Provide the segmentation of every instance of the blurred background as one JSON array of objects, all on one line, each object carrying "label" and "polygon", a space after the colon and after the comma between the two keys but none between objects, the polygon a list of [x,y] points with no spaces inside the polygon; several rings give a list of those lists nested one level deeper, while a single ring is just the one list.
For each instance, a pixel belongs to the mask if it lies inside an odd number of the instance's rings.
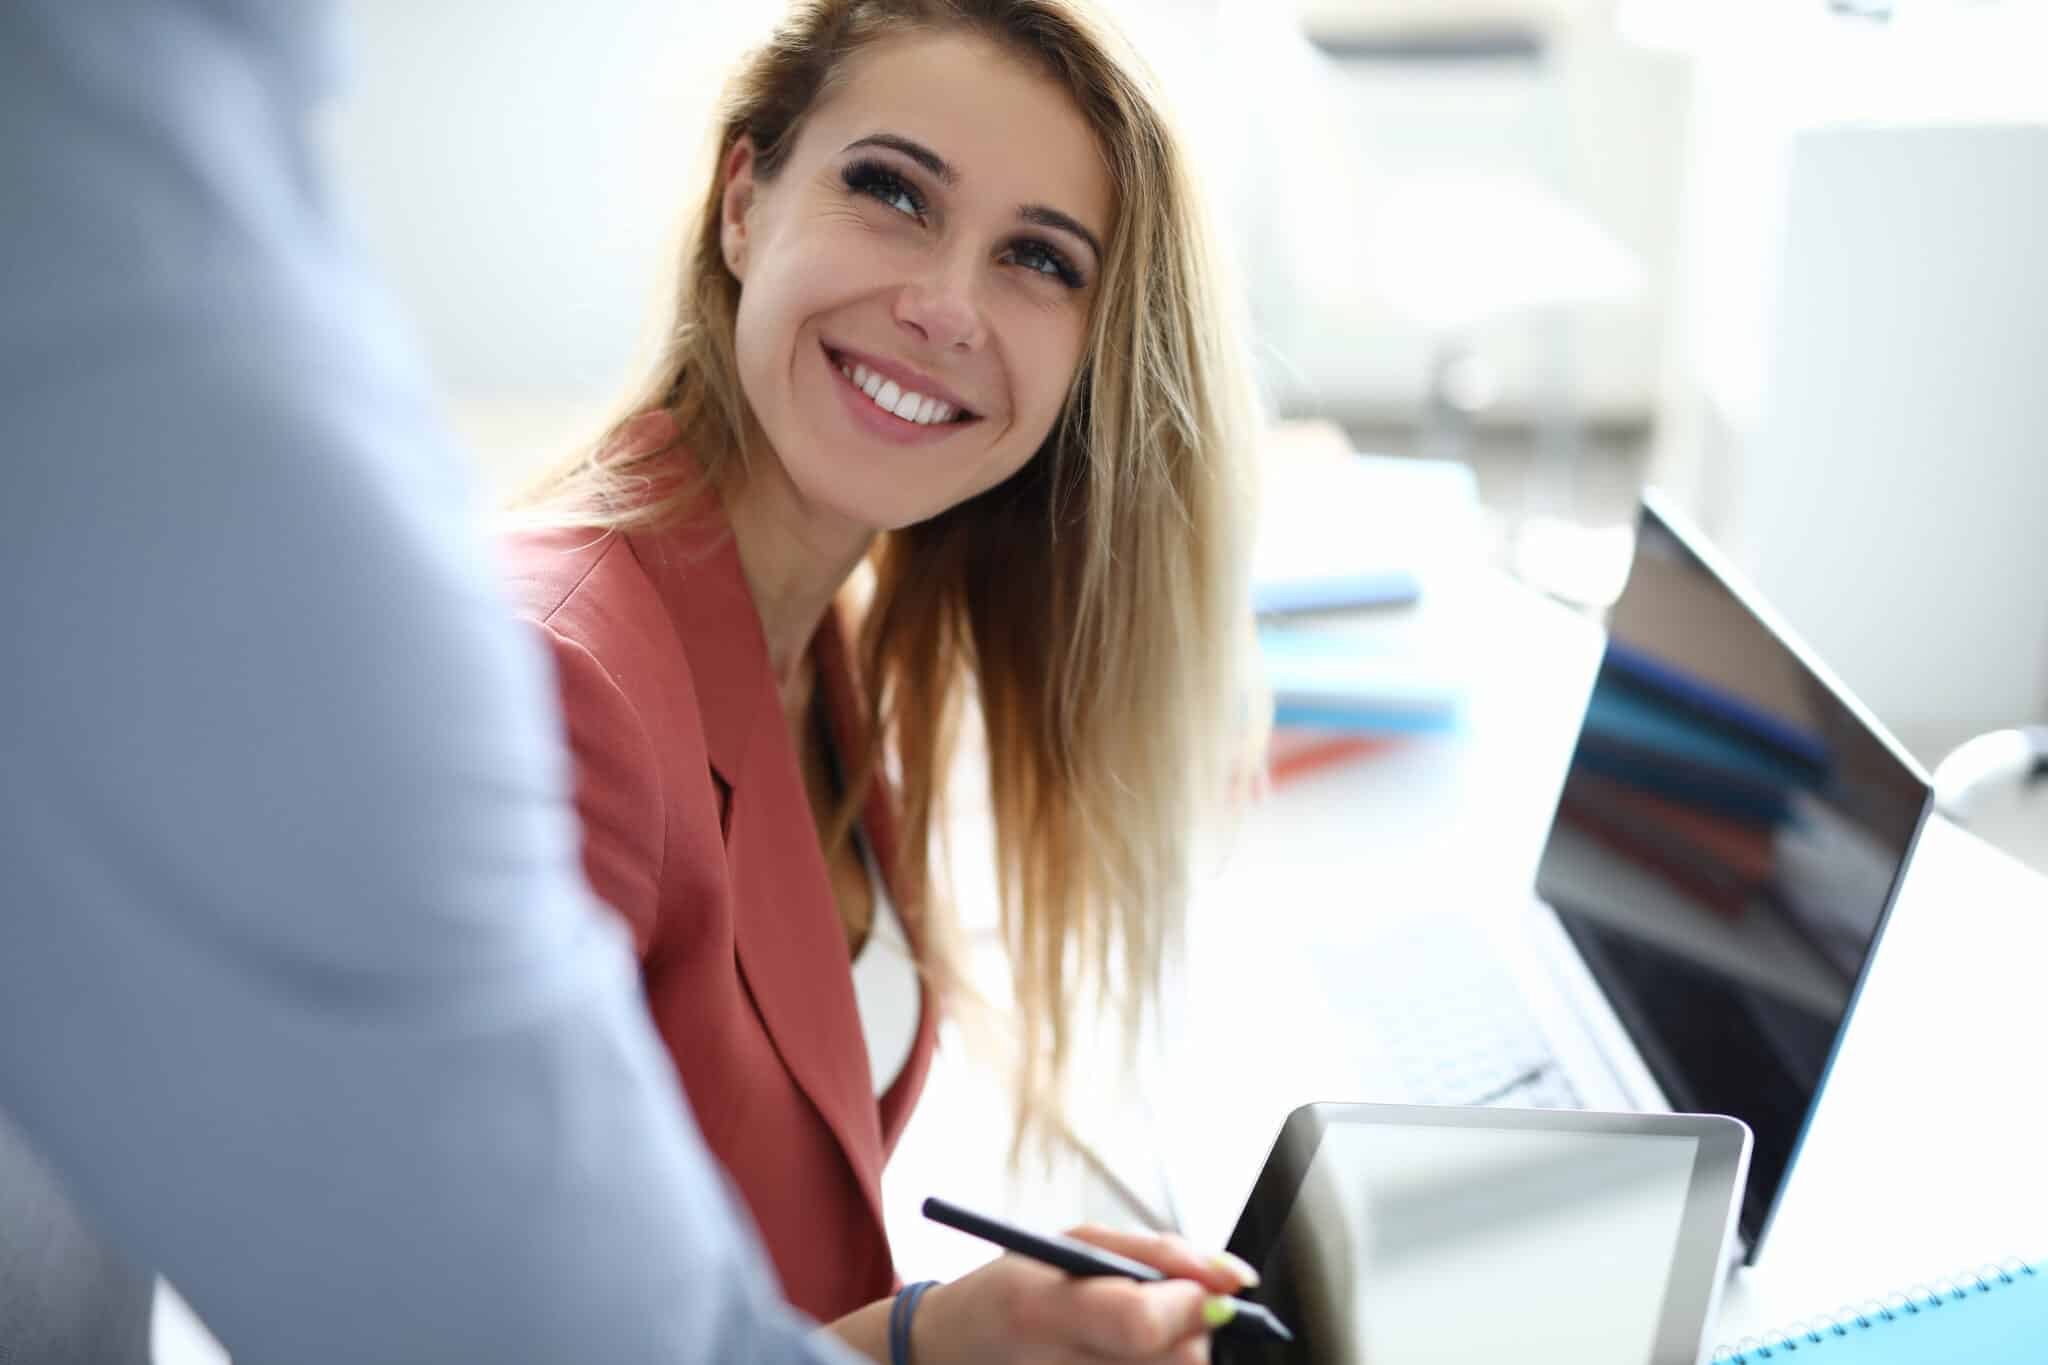
[{"label": "blurred background", "polygon": [[[1910,747],[1930,762],[1968,734],[2048,713],[2048,388],[2034,374],[2048,347],[2048,106],[2048,5],[2011,0],[1107,0],[1178,102],[1246,293],[1269,415],[1368,453],[1468,467],[1477,496],[1478,554],[1543,591],[1595,611],[1615,593],[1637,489],[1664,484]],[[725,63],[773,22],[779,0],[355,1],[349,82],[328,129],[350,211],[417,331],[448,408],[498,490],[585,435],[632,370],[689,198],[704,177],[706,119]]]}]

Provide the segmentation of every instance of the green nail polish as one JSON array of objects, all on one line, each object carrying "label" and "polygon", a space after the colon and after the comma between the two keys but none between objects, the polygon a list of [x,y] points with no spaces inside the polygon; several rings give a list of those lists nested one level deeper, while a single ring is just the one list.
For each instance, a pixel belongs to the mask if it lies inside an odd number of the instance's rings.
[{"label": "green nail polish", "polygon": [[1255,1288],[1260,1284],[1261,1278],[1255,1269],[1241,1258],[1227,1251],[1215,1254],[1211,1259],[1211,1265],[1232,1273],[1244,1288]]},{"label": "green nail polish", "polygon": [[1210,1296],[1203,1304],[1203,1316],[1206,1324],[1213,1329],[1222,1327],[1232,1321],[1237,1314],[1238,1308],[1236,1301],[1229,1296]]}]

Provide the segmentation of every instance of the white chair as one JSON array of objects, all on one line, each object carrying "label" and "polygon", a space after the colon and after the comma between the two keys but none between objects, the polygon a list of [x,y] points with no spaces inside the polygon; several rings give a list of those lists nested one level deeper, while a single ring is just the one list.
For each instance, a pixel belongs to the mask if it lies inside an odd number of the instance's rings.
[{"label": "white chair", "polygon": [[2048,875],[2048,724],[2016,727],[1981,735],[1958,747],[1938,764],[1934,774],[1935,802],[1943,814],[2040,871]]}]

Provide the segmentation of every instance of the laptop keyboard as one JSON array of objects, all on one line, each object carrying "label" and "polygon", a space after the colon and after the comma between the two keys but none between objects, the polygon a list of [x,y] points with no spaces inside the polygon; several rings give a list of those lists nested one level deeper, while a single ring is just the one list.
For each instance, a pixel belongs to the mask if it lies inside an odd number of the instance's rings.
[{"label": "laptop keyboard", "polygon": [[1372,942],[1371,990],[1359,1003],[1373,1033],[1368,1045],[1377,1056],[1369,1082],[1378,1092],[1364,1097],[1406,1103],[1527,1108],[1578,1108],[1584,1106],[1522,1000],[1515,981],[1480,927],[1458,913],[1423,913],[1395,921]]}]

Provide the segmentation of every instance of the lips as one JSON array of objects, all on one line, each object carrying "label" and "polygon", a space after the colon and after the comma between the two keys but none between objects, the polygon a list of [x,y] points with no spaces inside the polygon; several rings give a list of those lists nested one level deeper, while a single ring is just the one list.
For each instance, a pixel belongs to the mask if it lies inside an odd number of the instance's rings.
[{"label": "lips", "polygon": [[877,412],[909,425],[923,428],[955,426],[978,420],[980,415],[928,376],[886,359],[823,344],[824,357]]}]

